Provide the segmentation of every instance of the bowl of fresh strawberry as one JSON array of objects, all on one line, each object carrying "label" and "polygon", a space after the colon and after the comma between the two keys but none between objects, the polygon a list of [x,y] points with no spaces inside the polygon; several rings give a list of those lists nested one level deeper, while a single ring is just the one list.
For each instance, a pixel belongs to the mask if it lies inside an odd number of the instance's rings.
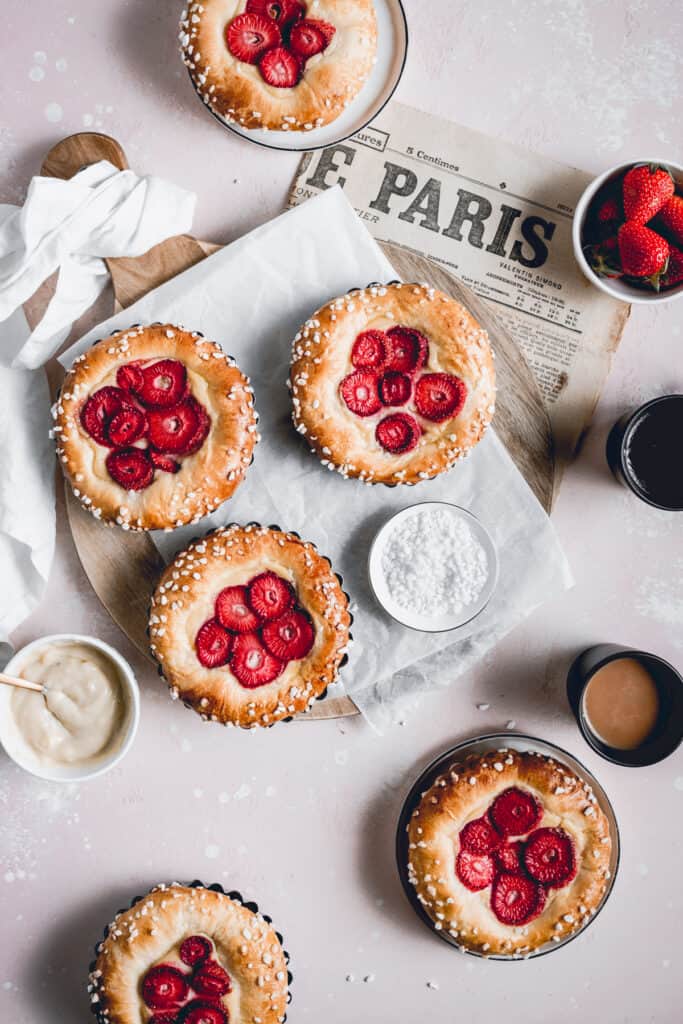
[{"label": "bowl of fresh strawberry", "polygon": [[599,176],[584,191],[575,210],[573,226],[573,241],[575,256],[585,276],[603,291],[623,301],[640,303],[667,301],[683,295],[683,167],[670,162],[652,160],[618,165]]}]

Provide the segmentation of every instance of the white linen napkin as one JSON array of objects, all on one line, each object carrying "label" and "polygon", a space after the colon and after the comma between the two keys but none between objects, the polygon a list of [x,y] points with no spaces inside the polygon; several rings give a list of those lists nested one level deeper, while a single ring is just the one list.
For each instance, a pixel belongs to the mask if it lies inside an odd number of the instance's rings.
[{"label": "white linen napkin", "polygon": [[[200,524],[152,536],[166,559],[205,529],[230,521],[276,523],[315,542],[342,575],[353,604],[355,618],[349,663],[341,673],[344,687],[374,727],[382,732],[424,691],[451,684],[537,606],[571,585],[571,573],[551,523],[498,437],[491,431],[466,461],[447,474],[413,487],[370,486],[326,471],[294,431],[291,422],[291,402],[286,388],[292,339],[300,324],[325,301],[354,287],[395,278],[395,272],[338,187],[333,188],[269,222],[151,292],[86,335],[59,358],[66,367],[93,342],[116,329],[156,321],[180,323],[223,344],[253,381],[262,437],[245,480],[232,499]],[[388,517],[402,507],[424,499],[447,500],[472,509],[492,533],[499,552],[500,574],[497,590],[485,612],[467,626],[449,633],[425,634],[402,627],[387,616],[372,598],[367,576],[367,557],[373,534]]]},{"label": "white linen napkin", "polygon": [[[3,576],[0,591],[0,643],[28,616],[41,599],[52,562],[55,535],[54,446],[50,438],[50,399],[46,376],[38,367],[49,359],[66,338],[74,321],[88,309],[107,283],[108,274],[103,257],[138,256],[170,236],[190,229],[197,196],[155,177],[143,178],[103,161],[83,169],[68,181],[43,177],[32,179],[23,208],[0,204],[0,474],[0,564]],[[40,323],[30,332],[21,306],[54,271],[59,270],[56,291]]]}]

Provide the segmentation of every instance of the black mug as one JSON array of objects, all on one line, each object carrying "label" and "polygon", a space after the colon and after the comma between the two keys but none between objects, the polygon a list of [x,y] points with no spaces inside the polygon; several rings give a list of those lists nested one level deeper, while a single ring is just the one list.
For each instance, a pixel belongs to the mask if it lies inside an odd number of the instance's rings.
[{"label": "black mug", "polygon": [[[653,654],[616,644],[600,644],[585,650],[579,654],[570,667],[567,679],[567,694],[570,705],[584,739],[596,752],[609,761],[623,766],[638,767],[654,764],[664,759],[677,749],[683,738],[683,678],[671,664]],[[592,729],[583,712],[583,697],[586,687],[597,671],[610,662],[626,657],[640,662],[653,678],[659,694],[659,713],[655,727],[643,744],[632,750],[617,749],[606,744]]]},{"label": "black mug", "polygon": [[[649,401],[632,412],[624,414],[614,425],[607,439],[606,450],[607,461],[616,479],[642,500],[654,507],[670,511],[683,511],[683,480],[681,472],[681,446],[683,434],[683,394],[669,394]],[[632,459],[641,463],[639,475]]]}]

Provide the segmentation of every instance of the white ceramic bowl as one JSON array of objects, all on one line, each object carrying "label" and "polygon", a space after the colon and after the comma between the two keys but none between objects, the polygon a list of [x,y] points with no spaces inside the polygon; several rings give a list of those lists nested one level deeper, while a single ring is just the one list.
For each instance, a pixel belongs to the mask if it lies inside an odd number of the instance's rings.
[{"label": "white ceramic bowl", "polygon": [[[436,633],[454,630],[468,623],[481,613],[488,603],[497,585],[499,566],[497,551],[491,535],[481,521],[472,512],[448,502],[436,501],[418,503],[403,509],[389,518],[378,531],[371,545],[368,564],[368,571],[371,588],[378,602],[389,615],[400,624],[421,632]],[[406,518],[414,516],[429,508],[441,508],[466,522],[485,551],[488,567],[487,581],[477,599],[457,613],[446,613],[436,616],[425,616],[404,607],[396,601],[388,587],[382,567],[382,558],[386,544],[397,525]]]},{"label": "white ceramic bowl", "polygon": [[649,159],[645,158],[616,165],[594,179],[586,188],[578,201],[574,214],[572,228],[572,238],[575,257],[582,271],[588,280],[599,289],[613,297],[625,302],[642,304],[667,302],[683,296],[683,282],[668,290],[660,292],[649,292],[634,287],[618,278],[606,278],[598,276],[589,265],[582,250],[582,237],[588,209],[598,191],[607,183],[621,175],[636,164],[645,163],[659,164],[666,167],[670,170],[679,189],[683,189],[683,166],[666,159]]},{"label": "white ceramic bowl", "polygon": [[14,690],[11,686],[0,686],[0,743],[9,757],[19,766],[34,775],[54,782],[82,782],[104,774],[120,762],[130,748],[138,728],[140,713],[139,688],[131,666],[115,649],[97,638],[73,634],[56,634],[42,637],[28,644],[13,656],[3,670],[8,674],[17,676],[29,654],[46,645],[59,642],[74,642],[90,646],[106,656],[118,670],[127,705],[124,721],[121,728],[120,741],[108,755],[94,762],[90,767],[79,764],[57,766],[43,763],[40,758],[23,739],[14,725],[10,705]]}]

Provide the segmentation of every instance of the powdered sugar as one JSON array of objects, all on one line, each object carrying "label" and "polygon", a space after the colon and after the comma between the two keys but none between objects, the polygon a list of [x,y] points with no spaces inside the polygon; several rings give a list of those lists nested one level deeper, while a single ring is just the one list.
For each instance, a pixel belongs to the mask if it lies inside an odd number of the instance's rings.
[{"label": "powdered sugar", "polygon": [[477,601],[488,581],[489,573],[487,554],[471,527],[456,510],[451,511],[443,506],[426,507],[416,514],[399,520],[386,542],[382,556],[382,567],[388,590],[393,600],[401,607],[423,616],[457,615]]}]

